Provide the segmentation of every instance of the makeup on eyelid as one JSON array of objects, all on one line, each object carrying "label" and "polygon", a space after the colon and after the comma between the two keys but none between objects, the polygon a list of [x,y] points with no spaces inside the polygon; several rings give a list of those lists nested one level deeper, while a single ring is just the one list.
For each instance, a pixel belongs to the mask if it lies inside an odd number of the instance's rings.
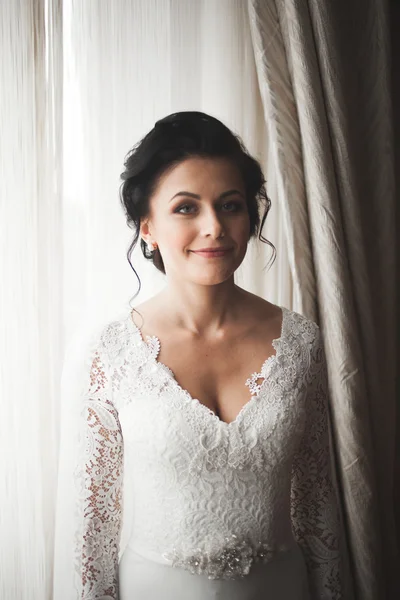
[{"label": "makeup on eyelid", "polygon": [[[238,212],[242,210],[244,206],[242,202],[238,202],[232,201],[233,202],[228,202],[223,204],[222,206],[225,206],[230,205],[234,207],[234,210],[228,210],[224,212],[231,213]],[[172,211],[175,213],[182,214],[192,214],[188,212],[181,212],[180,213],[181,209],[188,207],[189,208],[196,206],[194,204],[190,204],[186,203],[180,205]]]}]

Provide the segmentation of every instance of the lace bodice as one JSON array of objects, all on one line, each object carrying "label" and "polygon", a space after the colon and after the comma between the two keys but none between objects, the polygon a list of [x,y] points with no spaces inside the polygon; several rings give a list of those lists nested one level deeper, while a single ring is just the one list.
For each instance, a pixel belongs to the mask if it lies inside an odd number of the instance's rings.
[{"label": "lace bodice", "polygon": [[303,551],[313,600],[332,600],[342,598],[339,549],[339,521],[330,463],[328,428],[326,364],[319,326],[298,313],[283,308],[282,336],[272,342],[276,354],[266,359],[259,373],[253,373],[247,381],[250,398],[232,423],[225,423],[179,385],[170,369],[157,360],[161,344],[154,336],[144,340],[129,314],[108,324],[102,331],[91,360],[90,380],[83,402],[85,460],[77,468],[76,476],[85,491],[80,496],[81,517],[76,533],[76,570],[80,573],[81,599],[118,598],[118,566],[120,537],[128,502],[123,493],[128,482],[133,491],[128,505],[134,516],[128,544],[145,552],[155,560],[215,578],[238,578],[246,575],[255,561],[266,561],[298,544]]}]

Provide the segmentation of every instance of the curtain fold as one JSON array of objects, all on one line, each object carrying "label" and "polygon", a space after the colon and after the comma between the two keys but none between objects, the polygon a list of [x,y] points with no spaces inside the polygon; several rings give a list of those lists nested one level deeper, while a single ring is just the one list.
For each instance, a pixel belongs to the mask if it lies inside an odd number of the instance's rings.
[{"label": "curtain fold", "polygon": [[356,597],[363,600],[390,599],[397,596],[398,588],[396,569],[398,554],[395,533],[393,494],[394,480],[396,399],[395,395],[396,327],[394,178],[388,64],[388,31],[385,5],[377,0],[360,3],[317,1],[275,0],[267,3],[260,0],[249,0],[248,4],[259,82],[278,181],[282,182],[279,195],[289,247],[290,265],[300,294],[293,308],[318,321],[323,331],[330,375],[331,415],[338,480],[345,532],[344,556],[349,555],[346,598]]},{"label": "curtain fold", "polygon": [[305,185],[302,161],[301,137],[297,125],[297,110],[293,93],[275,2],[262,2],[256,5],[249,4],[249,19],[251,26],[255,57],[260,85],[260,93],[262,98],[270,148],[270,172],[274,173],[276,196],[282,216],[287,244],[287,251],[293,283],[293,295],[292,306],[313,318],[316,310],[315,299],[315,277],[313,268],[305,193]]},{"label": "curtain fold", "polygon": [[62,153],[61,121],[62,27],[61,0],[50,4],[43,0],[20,0],[0,3],[0,119],[1,125],[0,148],[0,282],[0,397],[1,411],[0,434],[1,477],[0,492],[0,597],[9,600],[28,598],[45,600],[52,583],[52,568],[55,484],[57,465],[57,391],[61,368],[62,342],[62,273],[60,257],[62,252],[61,219],[61,161]]}]

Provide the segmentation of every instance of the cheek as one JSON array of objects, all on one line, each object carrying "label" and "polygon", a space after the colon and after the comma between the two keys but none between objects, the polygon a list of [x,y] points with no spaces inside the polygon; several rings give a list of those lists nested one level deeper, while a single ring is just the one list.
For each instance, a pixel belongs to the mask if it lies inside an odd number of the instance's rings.
[{"label": "cheek", "polygon": [[235,236],[235,237],[247,239],[250,231],[250,221],[248,216],[244,217],[246,218],[236,220],[233,225],[232,232]]},{"label": "cheek", "polygon": [[184,223],[177,221],[169,221],[166,219],[160,230],[162,231],[162,235],[160,239],[160,245],[163,245],[166,252],[182,251],[186,247],[190,248],[193,240],[196,236],[196,229],[193,223],[192,226],[190,220]]}]

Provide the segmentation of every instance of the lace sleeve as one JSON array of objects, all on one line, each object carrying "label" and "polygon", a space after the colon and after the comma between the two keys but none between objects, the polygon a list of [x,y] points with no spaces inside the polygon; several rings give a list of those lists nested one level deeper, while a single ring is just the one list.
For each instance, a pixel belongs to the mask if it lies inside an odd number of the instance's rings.
[{"label": "lace sleeve", "polygon": [[328,423],[328,385],[326,361],[319,326],[316,330],[316,336],[312,344],[308,376],[309,392],[307,396],[305,431],[293,463],[292,473],[291,506],[292,528],[297,541],[303,552],[307,567],[310,591],[312,600],[339,600],[343,598],[340,552],[340,521],[332,475]]},{"label": "lace sleeve", "polygon": [[111,398],[111,385],[104,362],[97,350],[94,356],[90,372],[90,384],[83,403],[84,430],[82,440],[85,447],[83,468],[81,472],[83,489],[81,511],[81,524],[76,547],[76,555],[80,580],[81,599],[91,599],[113,600],[118,598],[118,557],[121,526],[121,494],[123,447],[118,415]]}]

